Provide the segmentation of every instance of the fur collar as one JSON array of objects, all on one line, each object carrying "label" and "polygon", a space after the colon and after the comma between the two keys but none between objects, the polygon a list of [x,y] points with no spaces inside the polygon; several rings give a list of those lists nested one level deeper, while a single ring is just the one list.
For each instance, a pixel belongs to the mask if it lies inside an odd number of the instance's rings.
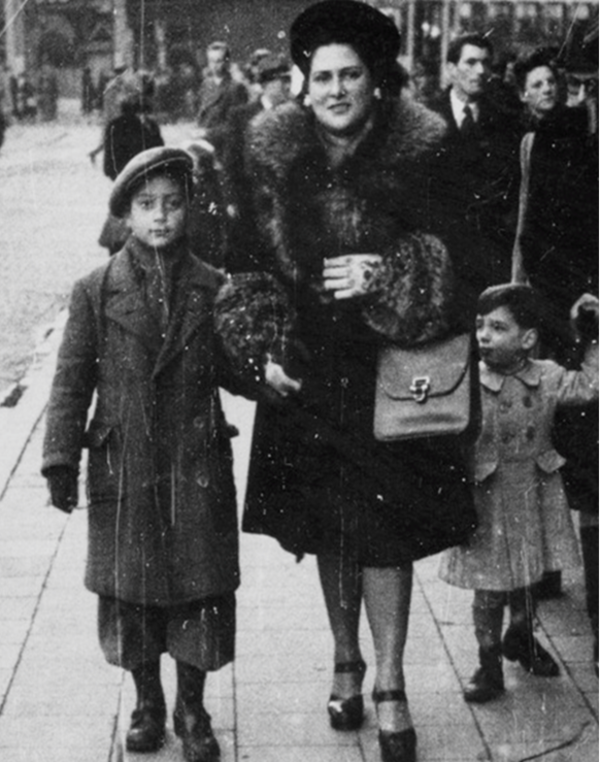
[{"label": "fur collar", "polygon": [[[299,156],[321,146],[314,129],[312,111],[292,101],[277,108],[260,114],[252,123],[249,148],[250,157],[282,179]],[[401,95],[387,120],[387,128],[381,131],[382,142],[377,148],[378,160],[387,167],[418,160],[424,157],[438,147],[447,129],[443,118],[416,101],[408,94]]]}]

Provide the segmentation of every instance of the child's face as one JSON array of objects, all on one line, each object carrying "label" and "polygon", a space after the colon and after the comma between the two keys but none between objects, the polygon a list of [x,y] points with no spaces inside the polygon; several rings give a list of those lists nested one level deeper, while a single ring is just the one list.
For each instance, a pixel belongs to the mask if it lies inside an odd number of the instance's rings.
[{"label": "child's face", "polygon": [[142,243],[150,247],[160,250],[172,244],[184,235],[185,230],[187,210],[187,202],[180,185],[169,177],[164,175],[149,179],[132,197],[130,209],[126,219],[133,235]]},{"label": "child's face", "polygon": [[476,337],[481,358],[491,368],[502,373],[509,373],[518,369],[529,351],[535,344],[537,337],[536,329],[525,329],[518,325],[509,309],[505,307],[499,307],[486,315],[477,315],[476,322]]}]

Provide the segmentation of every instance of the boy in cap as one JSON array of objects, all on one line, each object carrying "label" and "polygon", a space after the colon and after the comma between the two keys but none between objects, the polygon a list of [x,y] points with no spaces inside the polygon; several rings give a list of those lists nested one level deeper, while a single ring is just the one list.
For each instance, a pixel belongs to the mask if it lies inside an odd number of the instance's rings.
[{"label": "boy in cap", "polygon": [[[78,471],[82,448],[87,448],[88,552],[85,585],[99,596],[99,638],[107,662],[131,671],[137,692],[137,703],[126,738],[128,751],[153,752],[164,743],[166,710],[160,678],[160,655],[166,651],[177,661],[177,693],[173,722],[188,762],[212,762],[220,754],[202,698],[206,672],[226,665],[234,657],[235,591],[239,582],[237,514],[230,441],[218,394],[219,385],[233,389],[212,326],[213,298],[225,277],[189,252],[185,234],[187,211],[193,189],[191,156],[182,150],[163,147],[148,150],[133,158],[117,177],[110,199],[110,213],[125,219],[131,231],[125,247],[106,264],[75,284],[49,403],[42,472],[47,477],[52,505],[69,513],[78,503]],[[95,394],[96,404],[88,425],[88,412]]]}]

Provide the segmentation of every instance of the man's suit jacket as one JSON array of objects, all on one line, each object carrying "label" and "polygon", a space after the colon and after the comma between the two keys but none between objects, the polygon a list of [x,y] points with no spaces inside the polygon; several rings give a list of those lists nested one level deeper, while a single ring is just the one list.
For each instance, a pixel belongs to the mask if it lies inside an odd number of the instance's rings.
[{"label": "man's suit jacket", "polygon": [[514,239],[518,207],[520,126],[513,114],[500,110],[490,99],[482,98],[478,104],[478,120],[468,134],[461,131],[455,122],[448,90],[428,105],[447,122],[447,133],[436,159],[437,176],[442,184],[442,194],[446,201],[446,215],[443,221],[444,233],[453,250],[461,251],[460,278],[470,282],[475,295],[488,286],[510,280],[512,247]]},{"label": "man's suit jacket", "polygon": [[199,93],[198,125],[206,129],[206,139],[213,144],[218,153],[222,150],[224,138],[226,134],[228,118],[233,108],[247,102],[248,98],[248,91],[244,85],[228,76],[218,83],[207,75],[201,85]]}]

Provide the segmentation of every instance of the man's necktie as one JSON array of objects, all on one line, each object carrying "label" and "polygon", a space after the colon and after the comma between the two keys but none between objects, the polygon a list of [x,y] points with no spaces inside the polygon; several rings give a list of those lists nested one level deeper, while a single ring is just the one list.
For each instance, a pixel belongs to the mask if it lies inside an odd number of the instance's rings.
[{"label": "man's necktie", "polygon": [[475,121],[473,115],[472,109],[469,105],[465,105],[463,110],[464,116],[460,129],[463,134],[470,134],[474,131]]}]

